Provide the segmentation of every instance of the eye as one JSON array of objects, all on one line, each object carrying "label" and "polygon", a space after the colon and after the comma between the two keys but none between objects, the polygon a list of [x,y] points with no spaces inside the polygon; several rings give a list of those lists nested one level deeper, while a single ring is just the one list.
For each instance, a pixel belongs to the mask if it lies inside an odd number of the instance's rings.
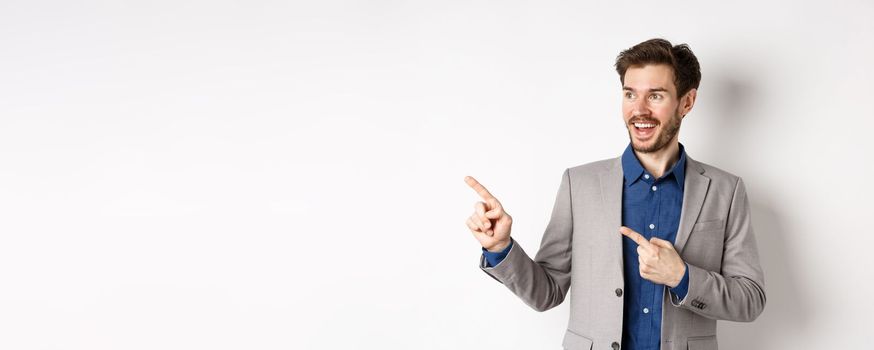
[{"label": "eye", "polygon": [[650,99],[656,101],[660,100],[664,97],[662,95],[658,94],[653,94],[649,96]]},{"label": "eye", "polygon": [[626,91],[624,94],[625,98],[629,99],[633,99],[634,98],[634,94],[631,92],[630,91]]}]

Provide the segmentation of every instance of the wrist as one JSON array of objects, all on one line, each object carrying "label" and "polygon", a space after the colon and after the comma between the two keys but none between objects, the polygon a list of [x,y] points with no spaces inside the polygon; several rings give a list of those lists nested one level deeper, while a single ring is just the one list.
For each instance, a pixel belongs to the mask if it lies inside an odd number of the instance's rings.
[{"label": "wrist", "polygon": [[686,267],[685,263],[682,263],[678,272],[678,273],[675,277],[672,284],[668,286],[671,288],[675,288],[680,285],[680,284],[685,276],[686,271]]},{"label": "wrist", "polygon": [[510,244],[512,239],[509,239],[505,240],[499,241],[489,247],[483,247],[488,251],[494,253],[498,253],[504,251]]}]

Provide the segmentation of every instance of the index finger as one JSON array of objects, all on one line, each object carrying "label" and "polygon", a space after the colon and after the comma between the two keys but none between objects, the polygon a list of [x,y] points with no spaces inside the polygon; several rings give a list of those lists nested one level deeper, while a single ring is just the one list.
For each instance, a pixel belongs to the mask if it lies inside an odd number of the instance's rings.
[{"label": "index finger", "polygon": [[477,180],[470,176],[466,176],[464,180],[467,184],[477,192],[482,198],[487,200],[496,198],[483,186]]},{"label": "index finger", "polygon": [[650,248],[651,244],[647,239],[640,234],[636,232],[625,226],[621,226],[619,230],[621,234],[631,239],[640,246],[642,246],[646,249]]}]

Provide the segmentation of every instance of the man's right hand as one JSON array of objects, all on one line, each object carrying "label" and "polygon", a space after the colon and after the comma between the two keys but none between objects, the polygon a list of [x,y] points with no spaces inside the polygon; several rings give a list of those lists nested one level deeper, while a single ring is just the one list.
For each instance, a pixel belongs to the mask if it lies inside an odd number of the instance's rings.
[{"label": "man's right hand", "polygon": [[511,216],[505,212],[499,201],[482,185],[477,180],[470,176],[466,176],[464,181],[479,194],[483,201],[476,202],[474,206],[475,210],[473,214],[468,218],[466,224],[474,236],[480,243],[482,247],[491,252],[499,252],[505,249],[511,242],[510,234],[512,222]]}]

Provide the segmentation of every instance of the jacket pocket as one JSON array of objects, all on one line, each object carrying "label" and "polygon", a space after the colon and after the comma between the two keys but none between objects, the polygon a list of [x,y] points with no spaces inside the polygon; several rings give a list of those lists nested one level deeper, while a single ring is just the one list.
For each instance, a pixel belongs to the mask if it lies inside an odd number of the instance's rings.
[{"label": "jacket pocket", "polygon": [[567,350],[591,350],[593,344],[592,340],[588,338],[578,334],[570,330],[567,330],[564,337],[562,344],[563,348]]},{"label": "jacket pocket", "polygon": [[718,219],[698,222],[694,225],[681,254],[685,261],[692,264],[710,271],[721,271],[723,259],[723,252],[725,240],[725,220]]},{"label": "jacket pocket", "polygon": [[716,334],[711,336],[691,337],[688,338],[688,350],[718,350],[717,345]]},{"label": "jacket pocket", "polygon": [[698,222],[694,224],[692,231],[711,231],[722,230],[724,225],[724,220],[713,220],[709,221]]}]

